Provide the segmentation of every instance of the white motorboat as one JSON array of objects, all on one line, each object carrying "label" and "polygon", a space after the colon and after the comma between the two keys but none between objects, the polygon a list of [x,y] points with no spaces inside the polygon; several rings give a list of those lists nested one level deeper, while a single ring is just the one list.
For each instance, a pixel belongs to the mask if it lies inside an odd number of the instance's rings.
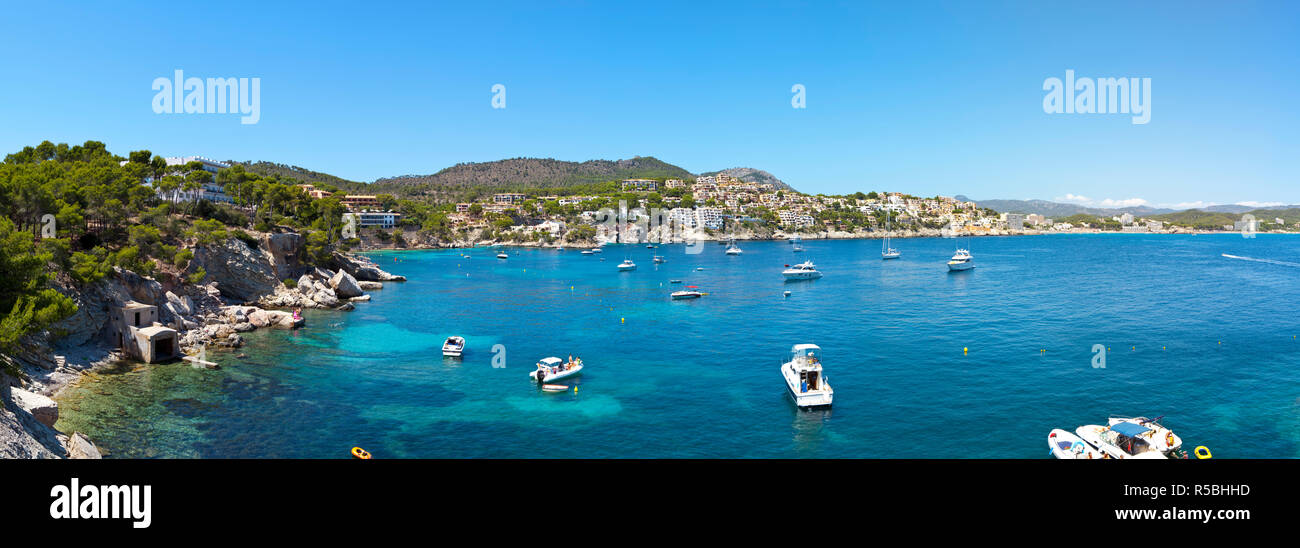
[{"label": "white motorboat", "polygon": [[628,271],[635,270],[638,266],[630,259],[626,259],[621,263],[617,267],[619,271]]},{"label": "white motorboat", "polygon": [[591,250],[582,250],[580,253],[580,254],[585,255],[592,255],[595,253]]},{"label": "white motorboat", "polygon": [[797,244],[795,244],[792,248],[792,252],[803,252],[804,248],[801,246]]},{"label": "white motorboat", "polygon": [[1166,459],[1166,455],[1148,444],[1143,435],[1151,430],[1130,422],[1122,422],[1110,427],[1098,425],[1086,425],[1078,427],[1075,431],[1079,438],[1107,454],[1110,458],[1121,459]]},{"label": "white motorboat", "polygon": [[682,290],[671,293],[670,297],[674,300],[696,299],[708,294],[698,291],[698,286],[691,285]]},{"label": "white motorboat", "polygon": [[603,251],[600,247],[596,247],[589,250],[593,253],[603,253]]},{"label": "white motorboat", "polygon": [[1049,434],[1047,441],[1052,454],[1055,458],[1065,460],[1078,460],[1101,459],[1109,458],[1106,454],[1083,440],[1074,434],[1062,429],[1053,429]]},{"label": "white motorboat", "polygon": [[795,344],[791,350],[791,360],[781,365],[781,371],[792,399],[797,406],[801,408],[828,406],[832,404],[833,390],[824,374],[820,358],[821,350],[819,346],[812,344]]},{"label": "white motorboat", "polygon": [[974,267],[973,259],[968,250],[963,248],[958,248],[953,256],[947,264],[950,271],[963,271],[973,269]]},{"label": "white motorboat", "polygon": [[1132,417],[1110,416],[1107,423],[1112,427],[1123,422],[1127,422],[1139,425],[1151,430],[1142,437],[1147,443],[1160,452],[1168,454],[1172,452],[1176,452],[1181,448],[1182,442],[1180,437],[1158,422],[1163,416],[1151,419],[1144,417]]},{"label": "white motorboat", "polygon": [[814,263],[811,261],[807,261],[789,267],[781,273],[788,280],[808,280],[822,277],[822,274],[816,270]]},{"label": "white motorboat", "polygon": [[729,245],[725,251],[725,254],[730,255],[738,255],[743,253],[743,250],[733,244]]},{"label": "white motorboat", "polygon": [[657,255],[656,254],[653,258],[653,262],[657,264],[661,264],[666,262],[666,260],[663,256]]},{"label": "white motorboat", "polygon": [[465,349],[465,341],[463,337],[457,336],[451,336],[447,338],[442,347],[443,356],[460,357]]},{"label": "white motorboat", "polygon": [[584,366],[580,358],[579,359],[566,362],[557,357],[548,357],[543,359],[536,363],[537,369],[529,373],[531,379],[545,383],[550,383],[553,381],[570,377],[580,374]]},{"label": "white motorboat", "polygon": [[496,258],[501,259],[508,259],[508,255],[504,252],[499,252],[496,256]]}]

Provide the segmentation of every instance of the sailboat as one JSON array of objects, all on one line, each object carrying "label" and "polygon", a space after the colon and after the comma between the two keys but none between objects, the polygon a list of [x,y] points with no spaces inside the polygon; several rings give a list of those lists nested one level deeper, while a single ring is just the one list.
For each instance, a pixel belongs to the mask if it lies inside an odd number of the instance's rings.
[{"label": "sailboat", "polygon": [[901,252],[890,245],[891,241],[889,234],[890,225],[889,224],[889,210],[886,210],[886,232],[882,242],[882,260],[897,259],[901,256]]}]

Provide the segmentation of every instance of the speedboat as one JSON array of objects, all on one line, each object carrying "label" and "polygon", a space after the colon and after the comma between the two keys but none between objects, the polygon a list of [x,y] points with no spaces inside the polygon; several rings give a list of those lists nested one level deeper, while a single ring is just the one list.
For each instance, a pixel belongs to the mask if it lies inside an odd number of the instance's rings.
[{"label": "speedboat", "polygon": [[1111,416],[1108,420],[1109,426],[1113,427],[1120,423],[1127,422],[1139,425],[1151,431],[1142,437],[1147,443],[1160,452],[1168,454],[1172,452],[1176,452],[1181,448],[1182,440],[1169,429],[1165,427],[1158,422],[1161,417],[1150,419],[1143,417],[1129,417]]},{"label": "speedboat", "polygon": [[1053,429],[1049,434],[1047,441],[1052,454],[1056,459],[1070,460],[1104,459],[1109,458],[1106,454],[1083,440],[1074,434],[1062,429]]},{"label": "speedboat", "polygon": [[1102,451],[1112,458],[1119,459],[1165,459],[1167,456],[1149,444],[1143,436],[1152,430],[1129,422],[1120,422],[1113,426],[1089,425],[1080,426],[1075,431],[1079,438]]},{"label": "speedboat", "polygon": [[584,367],[580,358],[574,361],[566,362],[557,357],[547,357],[539,361],[536,365],[537,369],[529,373],[530,378],[545,384],[557,380],[574,376],[580,373]]},{"label": "speedboat", "polygon": [[805,251],[803,247],[797,244],[795,244],[792,248],[792,252],[800,252]]},{"label": "speedboat", "polygon": [[967,249],[958,248],[953,256],[947,264],[950,271],[963,271],[973,269],[975,265],[972,257]]},{"label": "speedboat", "polygon": [[788,280],[806,280],[819,278],[823,275],[816,269],[814,264],[811,260],[806,262],[790,266],[781,273]]},{"label": "speedboat", "polygon": [[682,280],[678,279],[672,279],[668,282],[671,284],[678,284],[682,283]]},{"label": "speedboat", "polygon": [[580,254],[585,255],[592,255],[595,253],[591,250],[582,250],[580,253]]},{"label": "speedboat", "polygon": [[786,382],[789,393],[796,406],[802,408],[831,406],[833,397],[833,390],[823,372],[820,358],[821,350],[819,346],[812,344],[795,344],[791,350],[791,360],[781,365],[781,372]]},{"label": "speedboat", "polygon": [[462,355],[465,345],[465,341],[463,337],[457,336],[451,336],[447,338],[442,347],[442,352],[444,356],[459,357]]},{"label": "speedboat", "polygon": [[635,270],[637,267],[633,261],[629,259],[626,259],[621,263],[617,267],[619,271],[628,271]]},{"label": "speedboat", "polygon": [[647,244],[646,247],[648,249],[654,249],[657,247],[653,244]]},{"label": "speedboat", "polygon": [[508,259],[508,255],[504,252],[499,252],[496,256],[496,258],[501,259]]},{"label": "speedboat", "polygon": [[603,250],[599,247],[595,247],[590,250],[593,253],[603,253]]},{"label": "speedboat", "polygon": [[698,286],[691,285],[693,286],[686,286],[686,289],[674,292],[670,294],[671,299],[676,300],[694,299],[699,298],[706,294],[698,291]]},{"label": "speedboat", "polygon": [[732,244],[725,250],[725,254],[730,255],[738,255],[744,253],[739,247]]},{"label": "speedboat", "polygon": [[653,258],[653,262],[657,264],[665,263],[666,259],[662,256],[656,255]]}]

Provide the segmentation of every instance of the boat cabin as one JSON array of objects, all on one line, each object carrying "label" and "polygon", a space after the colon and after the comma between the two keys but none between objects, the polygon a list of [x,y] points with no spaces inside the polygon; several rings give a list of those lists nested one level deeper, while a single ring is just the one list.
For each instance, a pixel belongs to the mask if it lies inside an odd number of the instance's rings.
[{"label": "boat cabin", "polygon": [[1131,422],[1120,422],[1110,427],[1110,432],[1114,434],[1113,439],[1108,440],[1114,445],[1130,455],[1136,456],[1148,452],[1159,453],[1159,451],[1150,445],[1143,437],[1153,430]]},{"label": "boat cabin", "polygon": [[822,389],[822,369],[820,357],[821,351],[819,346],[812,344],[799,344],[792,347],[792,357],[793,369],[799,376],[801,392]]}]

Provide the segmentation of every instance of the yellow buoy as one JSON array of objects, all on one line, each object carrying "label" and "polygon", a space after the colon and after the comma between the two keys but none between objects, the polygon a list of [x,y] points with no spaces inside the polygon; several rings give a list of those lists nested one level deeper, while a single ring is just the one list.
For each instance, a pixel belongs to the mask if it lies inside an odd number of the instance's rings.
[{"label": "yellow buoy", "polygon": [[574,386],[574,393],[576,394],[578,391],[578,386]]},{"label": "yellow buoy", "polygon": [[1197,458],[1202,460],[1207,459],[1211,459],[1212,455],[1209,449],[1205,446],[1197,446],[1194,452]]},{"label": "yellow buoy", "polygon": [[621,318],[621,323],[625,323],[625,318]]},{"label": "yellow buoy", "polygon": [[963,347],[963,353],[965,356],[968,352],[968,348],[967,347]]}]

